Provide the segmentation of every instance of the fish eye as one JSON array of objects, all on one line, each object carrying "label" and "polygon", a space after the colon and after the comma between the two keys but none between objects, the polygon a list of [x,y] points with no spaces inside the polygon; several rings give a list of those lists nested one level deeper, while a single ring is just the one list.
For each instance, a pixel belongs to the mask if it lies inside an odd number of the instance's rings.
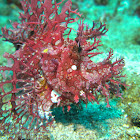
[{"label": "fish eye", "polygon": [[72,65],[71,68],[73,70],[77,70],[77,66],[76,65]]}]

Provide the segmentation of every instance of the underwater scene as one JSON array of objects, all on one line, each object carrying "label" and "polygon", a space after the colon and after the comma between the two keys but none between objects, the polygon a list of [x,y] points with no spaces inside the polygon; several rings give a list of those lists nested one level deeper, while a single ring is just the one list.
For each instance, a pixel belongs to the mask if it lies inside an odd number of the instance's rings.
[{"label": "underwater scene", "polygon": [[0,0],[0,140],[140,140],[140,0],[45,0]]}]

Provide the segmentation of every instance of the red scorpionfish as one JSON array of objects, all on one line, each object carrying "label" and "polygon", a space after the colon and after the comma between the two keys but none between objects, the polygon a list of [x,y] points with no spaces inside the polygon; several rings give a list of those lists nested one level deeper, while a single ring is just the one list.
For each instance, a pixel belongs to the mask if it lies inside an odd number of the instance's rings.
[{"label": "red scorpionfish", "polygon": [[[70,104],[78,104],[80,100],[86,103],[96,101],[98,104],[98,93],[102,94],[105,98],[109,108],[109,98],[112,93],[117,96],[121,96],[120,89],[120,85],[125,85],[120,82],[121,72],[124,65],[123,59],[116,60],[115,62],[111,62],[113,53],[110,49],[109,54],[102,62],[94,63],[90,58],[102,53],[95,51],[99,45],[100,47],[100,37],[107,32],[106,25],[101,23],[99,27],[97,28],[94,22],[92,28],[82,22],[78,26],[75,40],[71,40],[69,36],[72,30],[76,31],[68,26],[68,24],[76,22],[78,18],[72,18],[71,15],[82,16],[76,11],[71,9],[72,4],[71,0],[69,0],[63,5],[61,12],[59,9],[61,3],[52,2],[51,0],[22,0],[21,2],[24,13],[20,13],[20,23],[14,22],[13,25],[13,29],[2,28],[2,35],[5,40],[13,43],[16,48],[15,53],[11,54],[5,53],[3,57],[7,58],[8,64],[7,66],[0,66],[0,72],[1,80],[0,87],[1,91],[0,96],[1,104],[0,102],[1,110],[1,128],[6,131],[12,128],[18,128],[16,124],[20,124],[20,128],[27,128],[27,121],[30,128],[38,129],[41,127],[45,128],[52,123],[53,117],[50,121],[52,107],[57,106],[66,107],[69,112],[70,108]],[[92,39],[93,40],[92,44],[88,41]],[[13,121],[8,121],[10,119]],[[34,128],[32,124],[34,124]]]}]

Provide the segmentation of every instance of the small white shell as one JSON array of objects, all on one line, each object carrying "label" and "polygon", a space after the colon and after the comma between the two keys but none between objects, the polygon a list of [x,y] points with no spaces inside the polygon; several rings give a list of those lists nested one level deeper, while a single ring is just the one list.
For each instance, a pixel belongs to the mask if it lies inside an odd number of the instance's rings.
[{"label": "small white shell", "polygon": [[58,97],[60,97],[60,94],[58,93],[54,90],[52,90],[51,95],[51,100],[53,103],[57,103],[58,101]]}]

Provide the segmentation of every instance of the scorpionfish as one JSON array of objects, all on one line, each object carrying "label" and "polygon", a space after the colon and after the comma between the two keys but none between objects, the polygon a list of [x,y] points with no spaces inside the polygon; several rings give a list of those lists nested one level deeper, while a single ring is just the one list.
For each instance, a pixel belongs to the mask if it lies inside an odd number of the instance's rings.
[{"label": "scorpionfish", "polygon": [[[114,62],[112,62],[113,50],[112,52],[111,48],[106,58],[101,62],[94,63],[91,59],[95,56],[100,54],[103,52],[98,52],[98,46],[101,46],[100,39],[108,30],[105,24],[100,23],[97,25],[94,21],[91,28],[86,24],[84,24],[84,20],[78,23],[77,31],[70,27],[69,25],[75,23],[81,15],[75,10],[71,8],[72,4],[71,0],[68,0],[60,11],[60,6],[63,1],[59,3],[57,3],[51,0],[22,0],[21,3],[24,13],[20,13],[20,22],[14,22],[12,25],[13,29],[2,28],[2,36],[5,40],[13,43],[16,49],[16,51],[12,54],[6,53],[3,55],[7,60],[7,66],[0,66],[0,73],[1,79],[0,86],[1,94],[0,92],[1,120],[1,128],[5,131],[10,131],[18,129],[29,128],[37,129],[42,128],[46,129],[46,125],[51,125],[54,119],[51,114],[51,109],[55,107],[67,107],[68,112],[71,108],[71,104],[79,104],[80,101],[86,104],[89,102],[98,102],[98,98],[100,94],[104,97],[108,108],[109,106],[109,98],[111,94],[121,97],[120,86],[123,85],[120,78],[124,76],[121,73],[124,63],[123,59],[118,59]],[[76,36],[74,40],[70,39],[70,35],[73,30]]]}]

